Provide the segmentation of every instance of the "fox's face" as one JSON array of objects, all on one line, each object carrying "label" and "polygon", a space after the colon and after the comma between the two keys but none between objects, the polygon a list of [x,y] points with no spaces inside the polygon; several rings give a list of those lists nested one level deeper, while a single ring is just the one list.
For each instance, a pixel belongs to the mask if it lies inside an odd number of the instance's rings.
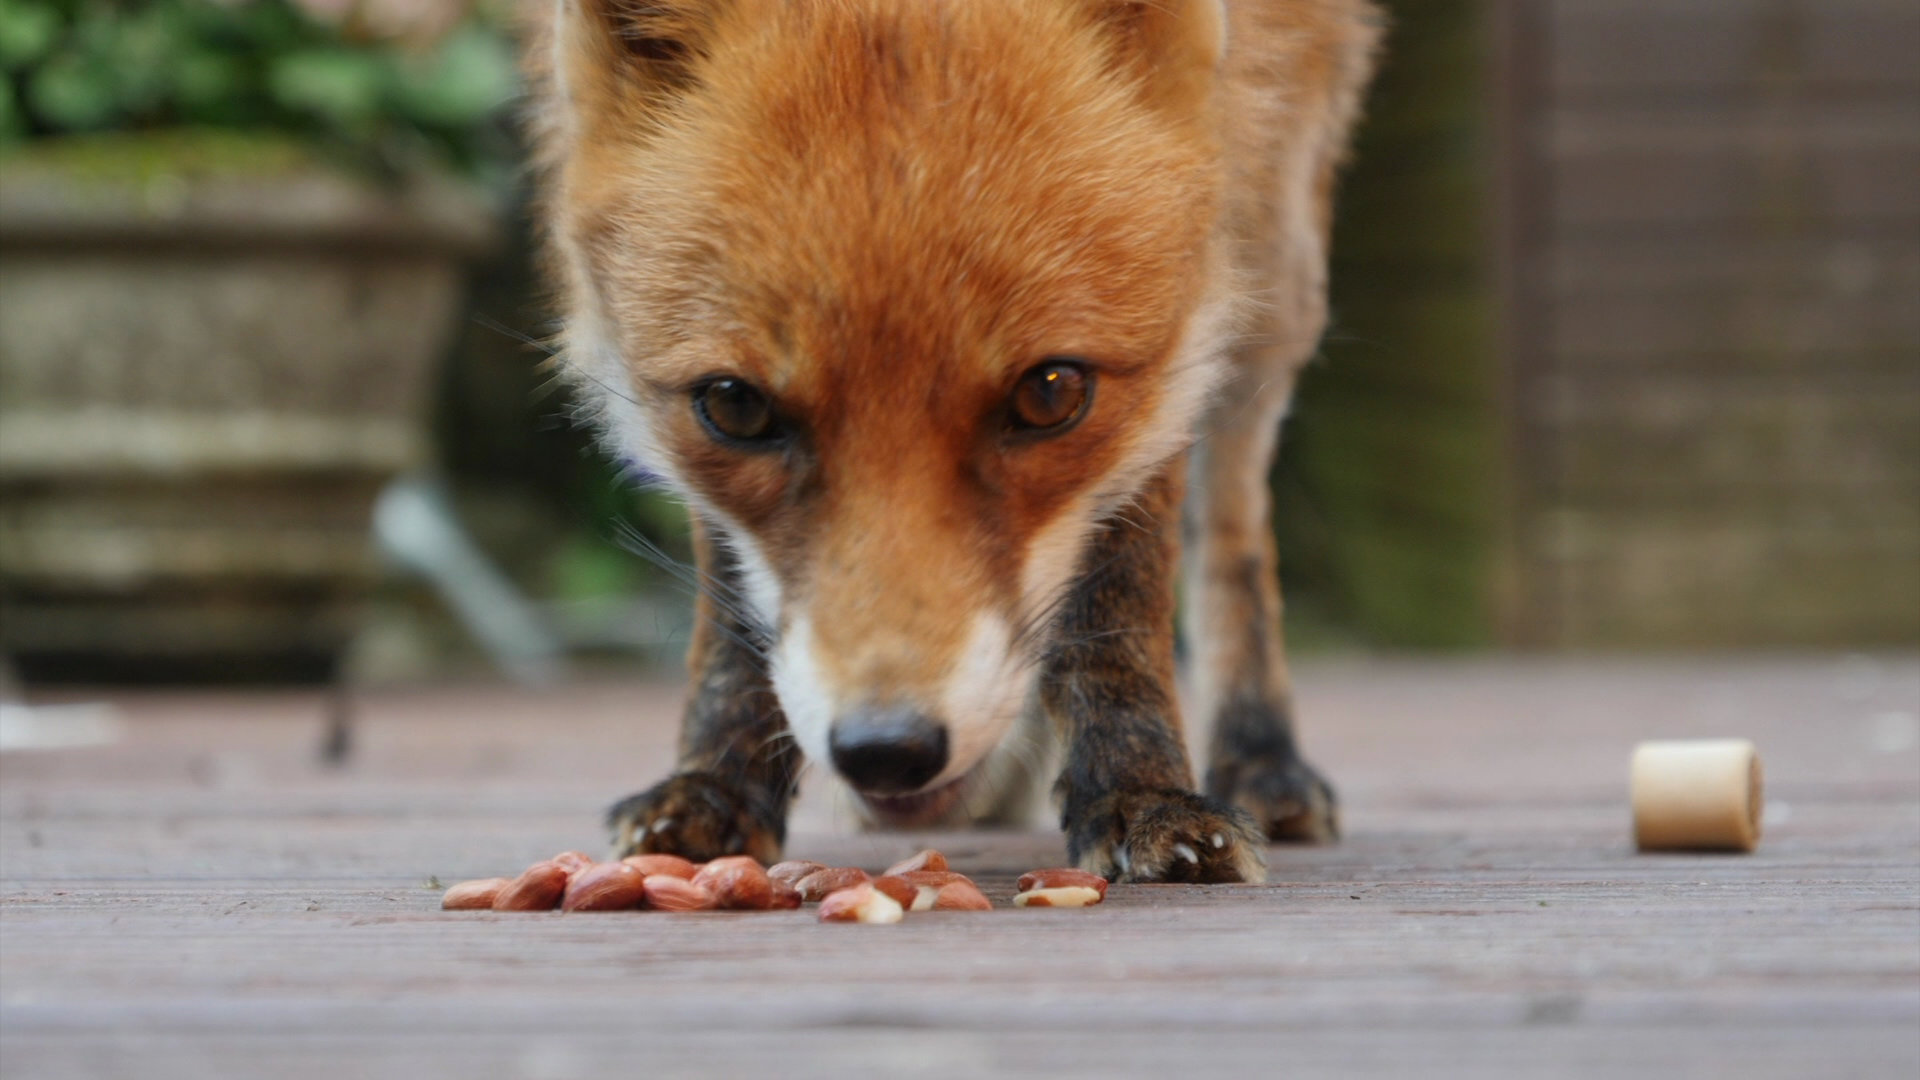
[{"label": "fox's face", "polygon": [[1211,100],[1221,29],[1214,5],[893,0],[664,4],[566,0],[553,45],[555,244],[570,295],[569,364],[600,401],[616,449],[667,478],[737,554],[745,600],[771,640],[770,675],[797,741],[813,761],[830,762],[879,816],[921,821],[947,813],[1019,715],[1046,650],[1048,616],[1081,567],[1087,538],[1183,446],[1209,386],[1226,291],[1214,229],[1221,180]]}]

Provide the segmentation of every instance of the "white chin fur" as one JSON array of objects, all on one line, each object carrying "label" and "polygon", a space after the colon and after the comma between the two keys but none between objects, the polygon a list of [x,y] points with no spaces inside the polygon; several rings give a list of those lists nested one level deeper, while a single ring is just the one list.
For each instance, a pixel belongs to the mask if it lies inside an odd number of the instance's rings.
[{"label": "white chin fur", "polygon": [[940,712],[948,727],[949,765],[933,784],[948,783],[973,769],[1006,738],[1018,717],[1033,673],[1025,658],[1011,655],[1012,637],[1008,622],[995,612],[976,613],[969,635],[948,676],[941,695]]},{"label": "white chin fur", "polygon": [[835,711],[835,703],[820,677],[819,668],[814,656],[811,622],[805,614],[791,618],[773,652],[771,668],[771,681],[795,741],[809,760],[820,763],[831,773],[829,734]]}]

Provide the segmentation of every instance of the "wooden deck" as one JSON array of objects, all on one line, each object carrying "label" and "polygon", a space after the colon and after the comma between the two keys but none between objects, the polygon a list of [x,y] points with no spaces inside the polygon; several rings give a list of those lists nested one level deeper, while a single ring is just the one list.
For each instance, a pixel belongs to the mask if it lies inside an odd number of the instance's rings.
[{"label": "wooden deck", "polygon": [[[384,693],[366,699],[356,756],[341,770],[317,763],[324,703],[305,695],[122,697],[127,736],[113,746],[0,755],[0,1074],[22,1077],[418,1077],[1045,1076],[1528,1076],[1912,1077],[1920,1067],[1920,660],[1908,656],[1675,662],[1317,663],[1299,673],[1309,745],[1344,788],[1349,837],[1335,848],[1275,850],[1266,887],[1116,887],[1101,909],[917,916],[897,927],[819,926],[809,912],[702,916],[441,914],[430,881],[498,874],[560,849],[597,844],[600,808],[660,771],[671,750],[672,685],[595,683],[537,695],[484,687]],[[1628,846],[1624,788],[1628,749],[1637,738],[1745,733],[1762,747],[1772,798],[1765,841],[1752,857],[1638,856]],[[968,834],[933,840],[1002,899],[1015,872],[1061,859],[1055,835]],[[792,854],[878,866],[925,838],[836,834],[834,807],[813,795],[800,813]]]}]

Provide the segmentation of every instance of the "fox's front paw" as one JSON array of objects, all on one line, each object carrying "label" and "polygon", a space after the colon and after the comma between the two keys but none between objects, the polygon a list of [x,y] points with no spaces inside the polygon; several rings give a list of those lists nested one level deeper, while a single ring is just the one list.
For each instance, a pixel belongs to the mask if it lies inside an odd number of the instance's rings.
[{"label": "fox's front paw", "polygon": [[1260,830],[1244,812],[1187,791],[1168,789],[1119,793],[1095,801],[1069,825],[1069,853],[1080,868],[1124,882],[1262,882],[1266,875]]},{"label": "fox's front paw", "polygon": [[730,855],[749,854],[766,866],[778,862],[783,841],[782,831],[769,812],[713,775],[695,772],[675,775],[645,791],[622,800],[609,810],[608,820],[615,857],[633,854],[667,853],[699,862]]},{"label": "fox's front paw", "polygon": [[1279,758],[1258,758],[1216,765],[1208,771],[1206,788],[1210,797],[1248,812],[1269,840],[1287,842],[1330,843],[1339,837],[1338,806],[1333,788],[1314,768],[1292,754]]}]

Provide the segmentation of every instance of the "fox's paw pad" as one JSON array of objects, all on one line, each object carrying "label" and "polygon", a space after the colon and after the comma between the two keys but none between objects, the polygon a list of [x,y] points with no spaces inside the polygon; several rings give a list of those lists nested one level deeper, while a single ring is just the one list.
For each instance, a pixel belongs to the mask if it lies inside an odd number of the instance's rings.
[{"label": "fox's paw pad", "polygon": [[1339,838],[1338,803],[1332,786],[1311,766],[1297,757],[1289,756],[1283,759],[1262,759],[1215,767],[1209,772],[1207,789],[1211,797],[1250,813],[1268,839],[1279,842],[1331,843]]},{"label": "fox's paw pad", "polygon": [[615,856],[661,853],[678,855],[698,863],[729,855],[749,854],[766,866],[778,862],[784,837],[765,811],[717,778],[705,773],[685,773],[673,776],[645,791],[622,800],[607,812]]},{"label": "fox's paw pad", "polygon": [[1181,883],[1260,882],[1266,879],[1262,836],[1254,821],[1242,811],[1187,791],[1171,789],[1125,793],[1103,799],[1074,827],[1070,839],[1078,866],[1117,881]]}]

